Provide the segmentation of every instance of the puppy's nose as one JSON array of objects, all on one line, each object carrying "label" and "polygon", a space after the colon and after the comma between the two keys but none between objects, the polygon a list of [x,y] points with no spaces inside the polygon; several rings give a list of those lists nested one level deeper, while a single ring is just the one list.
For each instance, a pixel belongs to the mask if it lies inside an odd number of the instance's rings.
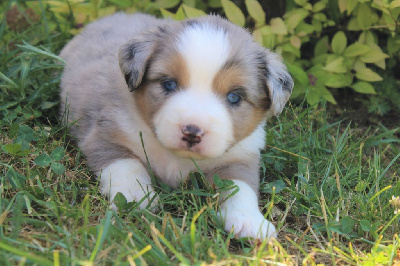
[{"label": "puppy's nose", "polygon": [[204,135],[204,131],[200,128],[198,126],[189,124],[189,125],[184,126],[182,127],[182,131],[183,135],[182,140],[187,142],[189,145],[189,147],[193,146],[193,145],[201,142],[202,135],[203,137]]}]

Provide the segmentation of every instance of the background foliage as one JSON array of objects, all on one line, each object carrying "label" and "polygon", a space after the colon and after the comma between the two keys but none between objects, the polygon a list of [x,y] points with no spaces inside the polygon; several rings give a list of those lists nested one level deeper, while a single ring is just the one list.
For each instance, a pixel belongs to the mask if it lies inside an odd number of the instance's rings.
[{"label": "background foliage", "polygon": [[[2,20],[0,47],[4,50],[14,50],[16,35],[26,34],[30,44],[42,44],[52,51],[58,51],[62,46],[65,35],[78,34],[84,25],[100,17],[108,15],[117,11],[134,12],[138,11],[179,20],[203,15],[210,12],[223,14],[235,24],[248,28],[253,33],[255,40],[265,47],[275,51],[282,55],[295,81],[295,88],[291,100],[301,100],[305,98],[308,104],[315,105],[323,99],[333,104],[348,98],[355,98],[366,106],[369,112],[384,116],[389,111],[400,112],[400,62],[400,0],[358,0],[322,1],[300,0],[275,1],[267,0],[259,1],[253,0],[239,1],[219,0],[205,1],[187,0],[183,1],[175,0],[140,1],[136,0],[92,0],[88,1],[76,0],[62,1],[27,1],[22,4],[11,4],[12,1],[1,3],[2,7],[9,11],[1,14]],[[12,61],[21,62],[18,67],[1,66],[0,85],[8,94],[29,95],[29,87],[37,82],[29,78],[29,72],[48,69],[46,63],[32,58],[3,52],[1,56],[11,56]],[[0,110],[23,103],[24,108],[14,111],[32,117],[39,117],[40,110],[33,111],[31,106],[40,103],[42,111],[55,105],[55,99],[39,93],[58,81],[54,80],[46,84],[42,84],[34,95],[35,99],[29,98],[27,102],[16,100],[12,95],[12,100],[3,95],[2,97],[7,103]],[[29,27],[36,27],[47,36],[47,40],[41,40],[36,36],[29,36]],[[21,78],[19,86],[13,81],[17,78]],[[368,93],[369,97],[361,96]],[[6,28],[12,30],[7,33]]]}]

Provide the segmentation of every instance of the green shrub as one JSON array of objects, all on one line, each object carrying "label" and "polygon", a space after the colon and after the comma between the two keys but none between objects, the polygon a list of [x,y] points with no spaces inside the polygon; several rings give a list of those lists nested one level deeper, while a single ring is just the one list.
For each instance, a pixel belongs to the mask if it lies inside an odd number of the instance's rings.
[{"label": "green shrub", "polygon": [[[323,99],[336,105],[337,91],[350,89],[357,93],[372,95],[362,102],[368,106],[368,111],[383,115],[392,108],[399,108],[400,104],[399,80],[395,78],[394,69],[399,73],[400,43],[399,29],[400,23],[400,0],[330,0],[315,1],[311,0],[261,1],[251,0],[241,1],[219,0],[204,1],[198,0],[143,0],[88,0],[73,0],[69,1],[30,1],[7,4],[2,4],[10,13],[19,11],[23,16],[8,23],[8,27],[15,32],[21,31],[26,23],[33,25],[41,24],[47,40],[41,40],[35,35],[30,44],[44,43],[53,47],[52,38],[60,34],[78,34],[84,25],[100,17],[119,11],[131,13],[137,11],[180,20],[190,17],[197,17],[211,12],[223,14],[234,23],[240,26],[249,28],[252,32],[255,40],[262,45],[282,55],[295,81],[292,99],[301,99],[305,97],[308,104],[315,105]],[[5,34],[3,23],[0,29],[0,46],[12,43],[16,37],[9,32]],[[8,88],[13,80],[7,80],[5,76],[10,77],[10,72],[0,76],[0,86]],[[281,12],[283,17],[270,15]],[[9,19],[3,13],[3,21]],[[383,76],[387,81],[382,85]],[[276,12],[276,5],[281,8]],[[62,43],[55,48],[61,48]]]}]

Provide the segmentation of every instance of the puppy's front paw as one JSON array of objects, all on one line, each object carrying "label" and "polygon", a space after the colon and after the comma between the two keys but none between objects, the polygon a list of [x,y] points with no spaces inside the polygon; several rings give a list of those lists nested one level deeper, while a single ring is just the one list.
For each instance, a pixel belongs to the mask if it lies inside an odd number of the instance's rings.
[{"label": "puppy's front paw", "polygon": [[245,237],[249,237],[262,240],[267,239],[276,238],[277,237],[275,226],[270,222],[265,219],[261,213],[257,210],[234,210],[230,209],[232,210],[227,211],[225,216],[221,217],[223,218],[225,223],[225,230],[229,232],[229,231],[233,230],[236,237],[240,238]]},{"label": "puppy's front paw", "polygon": [[[101,178],[101,189],[102,193],[108,195],[111,203],[114,199],[117,193],[122,193],[128,202],[137,201],[135,202],[140,202],[139,208],[142,209],[148,207],[150,201],[150,207],[153,211],[158,202],[158,196],[153,199],[155,192],[151,184],[151,179],[145,167],[138,160],[130,159],[121,159],[112,163],[103,169],[103,170],[99,175]],[[117,209],[114,203],[112,203],[112,208]]]},{"label": "puppy's front paw", "polygon": [[[256,193],[253,190],[247,183],[239,180],[233,180],[239,189],[237,193],[227,198],[221,205],[220,216],[225,225],[225,230],[229,232],[233,227],[233,231],[236,237],[249,237],[262,240],[267,239],[275,238],[277,234],[274,225],[265,219],[258,208],[258,201]],[[229,192],[224,194],[228,196]]]}]

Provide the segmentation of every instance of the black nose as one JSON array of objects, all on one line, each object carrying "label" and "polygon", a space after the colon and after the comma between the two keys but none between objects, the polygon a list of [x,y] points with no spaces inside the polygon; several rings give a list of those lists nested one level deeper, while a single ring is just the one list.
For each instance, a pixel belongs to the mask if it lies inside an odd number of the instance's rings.
[{"label": "black nose", "polygon": [[201,142],[201,139],[204,134],[203,130],[201,130],[198,126],[189,124],[191,125],[182,126],[182,131],[183,135],[182,140],[187,142],[190,148],[193,145]]}]

